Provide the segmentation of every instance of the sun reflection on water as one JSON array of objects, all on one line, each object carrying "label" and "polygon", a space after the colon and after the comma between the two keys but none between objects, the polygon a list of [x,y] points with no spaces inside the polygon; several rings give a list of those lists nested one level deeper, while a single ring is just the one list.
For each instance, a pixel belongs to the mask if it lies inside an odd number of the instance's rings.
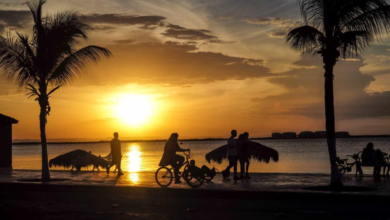
[{"label": "sun reflection on water", "polygon": [[142,160],[140,148],[138,145],[134,144],[128,148],[128,152],[126,153],[128,162],[127,166],[127,170],[130,172],[129,179],[130,181],[135,182],[135,183],[139,181],[139,176],[137,172],[139,172],[141,169],[141,162]]},{"label": "sun reflection on water", "polygon": [[129,180],[134,183],[138,183],[139,181],[139,173],[131,173],[129,176]]}]

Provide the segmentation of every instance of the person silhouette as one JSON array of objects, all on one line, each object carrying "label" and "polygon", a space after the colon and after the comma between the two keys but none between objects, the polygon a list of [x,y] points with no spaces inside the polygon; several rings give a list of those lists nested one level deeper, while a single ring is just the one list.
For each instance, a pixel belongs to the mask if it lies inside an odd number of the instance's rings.
[{"label": "person silhouette", "polygon": [[109,174],[109,171],[112,166],[116,165],[116,166],[118,169],[118,174],[117,172],[118,177],[122,175],[123,175],[123,173],[121,169],[121,161],[122,157],[121,150],[121,143],[119,139],[118,140],[119,135],[118,132],[113,133],[114,137],[111,141],[110,143],[111,151],[109,155],[113,156],[112,157],[112,159],[111,163],[107,169],[107,174]]},{"label": "person silhouette", "polygon": [[240,179],[237,175],[237,171],[238,151],[238,143],[235,137],[237,137],[237,131],[232,129],[230,138],[227,141],[228,145],[227,146],[227,154],[229,162],[229,164],[223,172],[222,170],[222,174],[224,179],[228,179],[230,172],[230,170],[233,166],[234,170],[234,180],[238,180]]},{"label": "person silhouette", "polygon": [[180,169],[183,165],[185,159],[182,155],[177,155],[176,152],[182,152],[189,151],[189,149],[181,149],[178,143],[178,136],[180,136],[176,133],[172,133],[170,137],[166,143],[164,148],[164,152],[161,161],[160,160],[159,166],[165,166],[170,165],[172,166],[174,170],[175,180],[175,184],[177,184],[181,183],[179,175],[179,171]]},{"label": "person silhouette", "polygon": [[[239,140],[239,147],[240,157],[239,155],[241,172],[240,178],[242,178],[251,179],[251,178],[248,173],[249,167],[250,161],[249,163],[248,148],[249,134],[248,132],[244,132],[241,137],[241,134]],[[244,174],[244,173],[246,173],[245,177]],[[246,168],[245,166],[246,164]]]}]

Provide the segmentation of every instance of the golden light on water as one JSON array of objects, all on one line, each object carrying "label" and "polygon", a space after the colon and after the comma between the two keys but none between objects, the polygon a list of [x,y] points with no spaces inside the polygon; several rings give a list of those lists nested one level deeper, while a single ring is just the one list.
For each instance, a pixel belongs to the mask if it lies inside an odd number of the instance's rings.
[{"label": "golden light on water", "polygon": [[115,114],[119,119],[121,121],[131,126],[136,126],[134,127],[140,126],[149,122],[151,117],[154,112],[154,105],[153,101],[150,96],[146,95],[134,94],[125,94],[121,95],[117,98],[117,102],[115,106]]},{"label": "golden light on water", "polygon": [[141,153],[138,145],[132,145],[129,147],[129,151],[126,154],[128,158],[128,165],[127,170],[130,172],[139,172],[141,167]]},{"label": "golden light on water", "polygon": [[130,173],[129,176],[129,180],[134,183],[138,183],[139,181],[139,173]]}]

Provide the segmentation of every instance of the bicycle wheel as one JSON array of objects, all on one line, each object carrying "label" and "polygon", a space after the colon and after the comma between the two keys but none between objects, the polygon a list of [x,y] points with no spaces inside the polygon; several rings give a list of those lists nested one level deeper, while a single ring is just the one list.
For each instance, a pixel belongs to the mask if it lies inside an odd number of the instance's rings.
[{"label": "bicycle wheel", "polygon": [[155,174],[156,183],[162,187],[166,187],[170,185],[172,183],[173,177],[171,170],[166,167],[162,167],[158,169]]},{"label": "bicycle wheel", "polygon": [[338,169],[341,176],[343,176],[344,175],[346,170],[344,166],[342,165],[338,165]]},{"label": "bicycle wheel", "polygon": [[[186,170],[185,172],[186,174],[184,175],[188,178],[186,179],[185,179],[187,183],[190,187],[195,188],[200,187],[203,183],[205,179],[204,176],[197,177],[191,174],[190,170]],[[189,178],[190,177],[192,178]]]},{"label": "bicycle wheel", "polygon": [[187,172],[189,168],[187,164],[184,168],[183,172],[183,176],[182,174],[184,180],[186,181],[190,181],[192,180],[192,176],[190,172]]},{"label": "bicycle wheel", "polygon": [[211,182],[214,177],[215,176],[208,176],[206,173],[205,175],[205,179],[207,182]]}]

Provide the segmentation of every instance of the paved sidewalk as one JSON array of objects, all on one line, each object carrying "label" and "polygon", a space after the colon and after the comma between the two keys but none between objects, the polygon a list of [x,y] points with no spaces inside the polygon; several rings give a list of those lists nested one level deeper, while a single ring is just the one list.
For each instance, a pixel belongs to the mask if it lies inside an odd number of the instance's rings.
[{"label": "paved sidewalk", "polygon": [[[65,181],[53,181],[49,183],[31,182],[23,182],[18,180],[25,179],[29,179],[40,178],[40,171],[16,170],[0,170],[0,183],[20,183],[56,185],[81,185],[102,186],[135,187],[160,188],[155,181],[154,173],[150,172],[134,173],[125,172],[124,175],[118,178],[115,173],[106,174],[105,172],[93,173],[89,171],[83,171],[76,174],[65,171],[51,171],[51,178],[70,179]],[[206,182],[198,189],[217,190],[248,191],[277,191],[281,192],[285,191],[292,192],[317,192],[303,189],[304,187],[325,185],[329,184],[329,175],[317,174],[294,174],[252,173],[252,180],[223,180],[219,173],[211,183]],[[383,177],[379,178],[374,178],[369,175],[357,178],[353,175],[345,175],[342,180],[346,186],[359,186],[372,187],[378,189],[374,191],[358,192],[342,192],[342,194],[382,195],[390,196],[390,178]],[[189,189],[190,187],[184,182],[181,184],[171,184],[168,188],[174,188]]]}]

